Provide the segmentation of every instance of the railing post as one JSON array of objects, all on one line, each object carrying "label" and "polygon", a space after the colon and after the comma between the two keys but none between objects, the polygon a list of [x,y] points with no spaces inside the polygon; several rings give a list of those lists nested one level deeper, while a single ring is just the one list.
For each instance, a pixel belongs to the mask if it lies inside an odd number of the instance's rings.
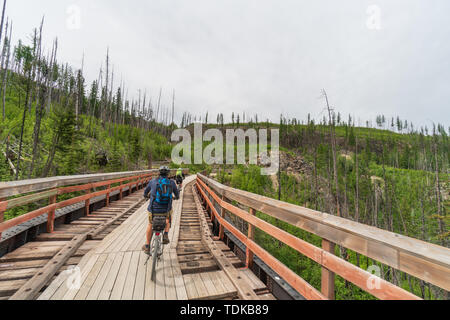
[{"label": "railing post", "polygon": [[[213,222],[214,224],[215,218],[215,217],[213,213],[213,208],[209,208],[209,212],[212,224]],[[215,201],[213,198],[211,201],[213,207],[214,207]]]},{"label": "railing post", "polygon": [[[48,212],[47,225],[47,233],[53,233],[54,229],[55,211],[55,209],[52,209],[52,210]],[[55,194],[49,198],[49,204],[51,205],[56,203],[57,195]]]},{"label": "railing post", "polygon": [[[224,228],[222,224],[220,224],[219,231],[219,239],[222,240],[224,239]],[[223,219],[225,219],[225,210],[221,205],[220,214]],[[221,200],[224,201],[225,201],[225,196],[224,198],[223,194]]]},{"label": "railing post", "polygon": [[133,187],[133,179],[131,179],[127,181],[127,184],[129,184],[128,191],[128,195],[131,195]]},{"label": "railing post", "polygon": [[[110,193],[109,191],[106,195],[106,206],[109,206],[110,200]],[[110,191],[111,186],[109,183],[107,186],[108,191],[109,189]]]},{"label": "railing post", "polygon": [[[335,299],[335,274],[327,269],[323,267],[322,266],[321,283],[321,291],[328,299],[333,300]],[[334,254],[335,244],[327,240],[323,239],[322,242],[322,248],[326,251],[332,254]]]},{"label": "railing post", "polygon": [[142,189],[146,189],[147,185],[148,185],[148,181],[149,177],[147,177],[143,180],[143,184]]},{"label": "railing post", "polygon": [[[89,216],[90,212],[90,199],[86,199],[88,200],[85,200],[85,216]],[[89,194],[91,191],[91,189],[88,189],[84,192],[87,194]]]},{"label": "railing post", "polygon": [[[0,209],[0,223],[4,222],[4,214],[6,210],[5,210],[1,208]],[[8,199],[4,198],[0,198],[0,202],[6,201]],[[0,239],[1,241],[2,232],[0,232]]]},{"label": "railing post", "polygon": [[[254,255],[252,251],[247,247],[246,252],[246,266],[247,268],[251,268],[253,265],[253,261]],[[249,240],[254,241],[254,226],[249,223],[248,224],[248,239],[251,239]],[[256,212],[255,209],[251,208],[250,207],[249,213],[253,216],[255,216]]]},{"label": "railing post", "polygon": [[[120,192],[119,199],[122,200],[123,198],[123,188],[120,188]],[[120,185],[121,187],[123,183],[123,182],[121,180]]]}]

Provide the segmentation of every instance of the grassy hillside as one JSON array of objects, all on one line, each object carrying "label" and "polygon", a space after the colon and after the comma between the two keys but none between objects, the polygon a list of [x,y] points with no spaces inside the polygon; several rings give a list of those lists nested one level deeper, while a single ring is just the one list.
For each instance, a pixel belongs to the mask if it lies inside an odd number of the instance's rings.
[{"label": "grassy hillside", "polygon": [[[34,131],[36,127],[36,103],[31,103],[31,109],[27,108],[24,125],[22,126],[24,107],[23,79],[19,76],[11,73],[5,99],[6,103],[6,117],[4,121],[0,116],[0,181],[5,181],[52,176],[124,171],[148,169],[153,161],[161,161],[170,158],[172,145],[168,141],[165,135],[156,132],[159,128],[154,122],[152,126],[136,125],[139,119],[135,117],[135,124],[127,123],[115,123],[105,122],[97,117],[84,114],[80,114],[77,122],[73,107],[73,101],[67,101],[63,99],[57,99],[58,91],[48,111],[44,111],[41,119],[39,139],[37,146],[33,154]],[[39,207],[40,203],[33,203],[26,206],[8,210],[5,214],[6,220],[16,217]],[[21,162],[18,165],[18,157],[21,144]],[[30,169],[34,154],[34,161],[33,170]],[[22,144],[20,138],[23,127],[23,133]],[[20,168],[17,177],[14,171]]]},{"label": "grassy hillside", "polygon": [[[118,124],[106,123],[95,117],[81,114],[77,122],[72,108],[64,106],[64,102],[54,101],[51,105],[51,111],[44,113],[41,124],[39,142],[39,153],[36,158],[34,172],[29,172],[33,151],[33,136],[36,120],[36,106],[32,104],[31,110],[27,110],[24,128],[22,146],[22,160],[20,164],[19,179],[49,176],[141,169],[148,169],[149,157],[154,161],[164,160],[170,157],[171,146],[166,137],[152,130],[136,127],[129,124]],[[6,96],[6,118],[3,122],[0,116],[0,165],[1,181],[7,181],[16,179],[3,153],[9,149],[8,157],[16,168],[19,148],[24,105],[23,93],[15,89],[15,84],[11,84]],[[56,147],[55,155],[47,173],[44,173],[52,147]]]}]

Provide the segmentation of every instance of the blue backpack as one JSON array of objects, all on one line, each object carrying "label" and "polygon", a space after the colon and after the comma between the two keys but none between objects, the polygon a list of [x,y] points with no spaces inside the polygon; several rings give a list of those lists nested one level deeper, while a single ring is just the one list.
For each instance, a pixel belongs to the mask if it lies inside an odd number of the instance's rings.
[{"label": "blue backpack", "polygon": [[156,190],[156,195],[155,200],[159,205],[164,206],[168,206],[172,199],[172,192],[173,192],[170,179],[165,178],[160,178],[157,185]]}]

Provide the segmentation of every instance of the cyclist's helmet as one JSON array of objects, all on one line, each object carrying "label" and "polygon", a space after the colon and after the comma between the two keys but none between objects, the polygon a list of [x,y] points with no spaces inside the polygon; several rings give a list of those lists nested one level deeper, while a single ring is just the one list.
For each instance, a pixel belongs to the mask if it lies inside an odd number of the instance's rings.
[{"label": "cyclist's helmet", "polygon": [[167,177],[169,175],[170,171],[170,170],[167,166],[163,166],[161,167],[160,167],[159,171],[161,176]]}]

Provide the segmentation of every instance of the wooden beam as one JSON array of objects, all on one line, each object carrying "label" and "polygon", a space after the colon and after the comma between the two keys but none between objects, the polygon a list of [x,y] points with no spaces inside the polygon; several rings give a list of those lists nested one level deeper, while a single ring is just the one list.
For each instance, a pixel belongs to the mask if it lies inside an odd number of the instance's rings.
[{"label": "wooden beam", "polygon": [[10,228],[25,222],[49,212],[50,210],[57,209],[57,204],[52,204],[54,205],[47,206],[36,210],[25,214],[15,218],[0,223],[0,232],[2,232]]},{"label": "wooden beam", "polygon": [[0,198],[0,203],[4,203],[5,204],[3,206],[0,205],[0,223],[2,223],[4,220],[4,212],[6,211],[7,207],[6,203],[5,203],[4,202],[7,200],[4,198]]},{"label": "wooden beam", "polygon": [[[53,233],[54,229],[55,212],[55,208],[53,208],[48,212],[47,223],[47,233]],[[57,199],[57,194],[53,195],[49,198],[49,205],[51,205],[55,204]]]},{"label": "wooden beam", "polygon": [[10,167],[14,174],[15,176],[17,172],[15,167],[11,160],[10,159],[7,155],[6,152],[2,151],[3,153],[3,154],[7,160]]},{"label": "wooden beam", "polygon": [[128,177],[119,179],[105,181],[86,184],[59,188],[58,190],[58,194],[62,194],[75,192],[80,191],[102,187],[113,184],[126,181],[132,181],[140,176],[130,176],[132,177]]},{"label": "wooden beam", "polygon": [[[0,198],[0,224],[4,222],[4,213],[6,210],[6,201],[5,203],[6,199],[4,198]],[[2,233],[0,230],[0,240],[1,242]],[[1,204],[3,203],[3,208]]]},{"label": "wooden beam", "polygon": [[[84,216],[89,216],[90,212],[90,198],[89,198],[85,200],[84,212]],[[91,191],[90,189],[89,189],[85,191],[85,194],[89,195]]]},{"label": "wooden beam", "polygon": [[[106,195],[106,206],[109,206],[110,200],[110,193],[109,191]],[[108,184],[107,186],[107,190],[110,190],[111,188],[111,184]]]},{"label": "wooden beam", "polygon": [[54,190],[50,190],[39,193],[29,195],[18,198],[8,200],[7,203],[7,210],[17,207],[41,200],[46,199],[55,195],[58,193],[58,189],[52,189]]},{"label": "wooden beam", "polygon": [[[247,247],[246,250],[246,266],[247,268],[251,268],[253,265],[253,261],[254,255],[252,251]],[[254,241],[254,227],[252,224],[248,224],[248,239]],[[256,212],[253,208],[249,208],[251,209],[249,211],[252,216],[255,216]]]},{"label": "wooden beam", "polygon": [[143,200],[140,201],[129,206],[122,212],[118,214],[114,217],[105,222],[98,226],[88,233],[88,240],[89,240],[93,239],[118,220],[122,218],[125,215],[131,210],[142,203]]},{"label": "wooden beam", "polygon": [[[219,239],[222,240],[224,239],[224,228],[222,224],[220,224],[219,231]],[[224,208],[222,206],[220,209],[220,214],[223,219],[225,219],[225,212],[226,212]],[[225,201],[225,197],[223,195],[221,201]]]},{"label": "wooden beam", "polygon": [[87,238],[87,233],[85,233],[75,237],[62,248],[41,270],[41,271],[36,274],[21,287],[9,300],[31,300],[35,299],[40,290],[51,280],[54,275],[66,262],[81,246]]},{"label": "wooden beam", "polygon": [[[246,282],[246,281],[234,266],[228,260],[221,252],[221,251],[217,246],[212,238],[205,216],[202,211],[202,210],[197,192],[195,190],[195,186],[192,186],[192,190],[194,195],[194,198],[201,221],[200,225],[202,230],[202,242],[209,250],[214,259],[230,280],[236,288],[238,292],[239,296],[242,300],[259,300],[259,298],[253,290],[249,283]],[[215,210],[212,207],[211,210]]]},{"label": "wooden beam", "polygon": [[[328,299],[333,300],[335,299],[335,274],[331,271],[324,267],[322,267],[321,282],[321,291]],[[326,251],[332,254],[334,254],[334,252],[335,244],[332,243],[324,239],[322,241],[322,248]]]}]

